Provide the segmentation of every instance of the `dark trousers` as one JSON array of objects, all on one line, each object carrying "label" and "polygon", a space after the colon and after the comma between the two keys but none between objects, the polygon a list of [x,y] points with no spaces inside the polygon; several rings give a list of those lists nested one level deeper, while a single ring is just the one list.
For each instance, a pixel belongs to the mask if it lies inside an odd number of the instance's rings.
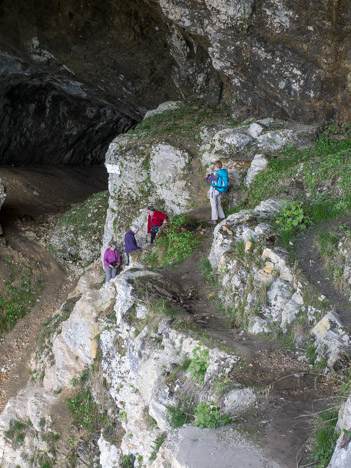
[{"label": "dark trousers", "polygon": [[129,264],[129,260],[130,262],[129,258],[129,254],[127,252],[126,257],[127,255],[127,261],[126,266],[130,265]]},{"label": "dark trousers", "polygon": [[157,234],[157,231],[151,231],[151,244],[153,243],[155,238]]}]

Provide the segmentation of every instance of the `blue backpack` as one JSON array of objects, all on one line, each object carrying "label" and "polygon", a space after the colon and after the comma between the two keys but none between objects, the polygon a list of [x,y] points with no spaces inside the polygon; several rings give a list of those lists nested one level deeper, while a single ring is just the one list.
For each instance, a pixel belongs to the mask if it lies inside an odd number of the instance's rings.
[{"label": "blue backpack", "polygon": [[212,182],[212,186],[217,190],[220,192],[226,192],[228,189],[228,170],[226,169],[220,169],[216,171],[218,175],[218,181],[215,183],[216,182]]}]

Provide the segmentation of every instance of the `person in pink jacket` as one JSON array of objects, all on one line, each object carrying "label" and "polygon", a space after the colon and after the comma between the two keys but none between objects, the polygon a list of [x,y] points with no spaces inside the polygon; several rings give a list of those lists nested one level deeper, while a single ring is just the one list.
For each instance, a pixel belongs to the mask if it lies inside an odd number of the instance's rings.
[{"label": "person in pink jacket", "polygon": [[106,283],[116,276],[117,270],[121,263],[120,257],[118,252],[116,244],[112,242],[109,247],[105,250],[103,262],[105,272],[106,276]]}]

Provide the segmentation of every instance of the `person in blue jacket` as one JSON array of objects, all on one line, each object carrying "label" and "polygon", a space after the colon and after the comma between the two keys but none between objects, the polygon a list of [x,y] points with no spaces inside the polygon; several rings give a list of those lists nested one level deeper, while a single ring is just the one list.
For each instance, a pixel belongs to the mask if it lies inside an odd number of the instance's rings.
[{"label": "person in blue jacket", "polygon": [[225,219],[225,214],[223,210],[221,202],[222,200],[222,193],[226,190],[219,191],[216,185],[218,182],[219,176],[217,172],[218,171],[222,170],[222,162],[217,160],[214,164],[214,170],[212,174],[206,174],[206,182],[211,185],[209,192],[209,196],[211,205],[211,219],[210,224],[217,224],[219,218],[221,220]]},{"label": "person in blue jacket", "polygon": [[132,225],[130,230],[125,234],[125,251],[127,255],[127,264],[125,265],[129,265],[129,256],[130,252],[141,249],[137,244],[135,237],[139,230],[139,227],[136,225]]}]

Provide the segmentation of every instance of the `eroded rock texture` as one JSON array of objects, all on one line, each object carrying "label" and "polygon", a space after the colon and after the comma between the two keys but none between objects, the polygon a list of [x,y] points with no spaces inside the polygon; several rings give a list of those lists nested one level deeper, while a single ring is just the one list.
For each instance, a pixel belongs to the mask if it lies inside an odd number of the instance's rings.
[{"label": "eroded rock texture", "polygon": [[140,120],[146,111],[163,101],[198,95],[212,102],[225,101],[237,112],[244,104],[249,112],[313,122],[333,117],[346,121],[350,116],[350,4],[345,0],[318,0],[312,3],[299,0],[145,0],[99,2],[95,0],[65,1],[4,0],[0,8],[0,140],[0,163],[22,163],[30,160],[65,163],[100,162],[109,140],[133,124],[133,119]]}]

